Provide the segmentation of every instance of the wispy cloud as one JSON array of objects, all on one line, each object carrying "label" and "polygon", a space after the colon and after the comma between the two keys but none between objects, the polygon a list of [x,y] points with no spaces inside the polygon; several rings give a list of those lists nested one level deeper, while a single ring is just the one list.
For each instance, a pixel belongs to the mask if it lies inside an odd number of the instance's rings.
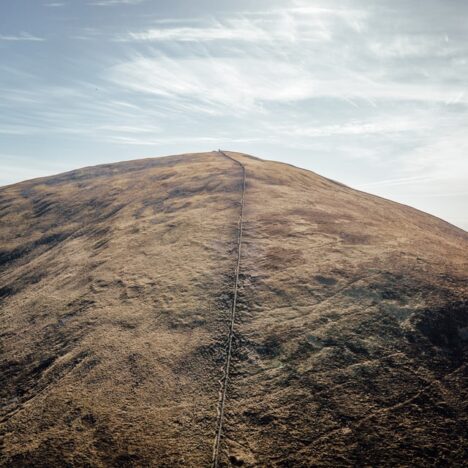
[{"label": "wispy cloud", "polygon": [[226,106],[240,110],[247,110],[262,102],[287,102],[305,98],[313,94],[313,85],[306,72],[299,67],[292,64],[273,61],[246,59],[225,59],[195,58],[178,60],[165,57],[158,59],[138,58],[114,67],[110,72],[110,79],[115,83],[133,90],[169,98],[188,100],[189,105],[191,100],[196,106],[202,103],[210,105],[214,111]]},{"label": "wispy cloud", "polygon": [[29,135],[34,133],[37,129],[31,126],[13,124],[7,125],[9,124],[1,125],[0,123],[0,134],[9,135]]},{"label": "wispy cloud", "polygon": [[[356,107],[360,99],[375,106],[378,101],[394,101],[446,103],[454,99],[458,102],[468,103],[468,98],[461,87],[453,83],[449,86],[436,83],[410,83],[393,81],[389,79],[374,80],[339,65],[328,65],[325,69],[319,70],[313,68],[306,63],[302,64],[280,58],[275,60],[274,54],[269,54],[269,58],[260,55],[257,59],[241,56],[237,58],[190,57],[172,58],[163,56],[157,58],[139,57],[117,65],[110,70],[109,77],[112,81],[127,89],[178,100],[183,99],[198,106],[202,103],[218,113],[223,107],[240,110],[260,110],[264,103],[282,103],[295,102],[326,97],[345,101]],[[351,122],[342,132],[352,133],[358,130]],[[368,124],[368,131],[380,131],[375,124]],[[388,131],[395,131],[395,123],[391,129],[387,124]],[[335,131],[327,128],[327,132]]]},{"label": "wispy cloud", "polygon": [[468,176],[468,137],[465,126],[466,121],[457,122],[451,118],[448,124],[447,128],[442,127],[437,133],[433,133],[424,143],[413,150],[401,156],[402,168],[408,172],[415,174],[424,174],[441,179],[448,180],[458,179],[466,185],[466,180]]},{"label": "wispy cloud", "polygon": [[187,27],[165,28],[153,28],[140,32],[131,32],[125,36],[119,37],[116,39],[123,42],[136,41],[179,41],[184,42],[207,41],[232,40],[241,41],[262,41],[271,39],[272,35],[250,23],[246,21],[236,21],[235,23],[228,26],[219,25],[211,27]]},{"label": "wispy cloud", "polygon": [[87,3],[90,5],[99,6],[106,6],[127,5],[133,5],[142,3],[147,0],[98,0],[96,1]]},{"label": "wispy cloud", "polygon": [[186,25],[186,20],[168,19],[155,22],[159,26],[131,32],[116,37],[117,41],[127,42],[136,41],[149,41],[158,42],[169,41],[192,42],[227,41],[252,42],[277,41],[288,42],[313,42],[330,41],[337,21],[351,26],[355,30],[357,22],[362,20],[363,14],[349,10],[338,10],[322,8],[294,8],[288,7],[264,12],[249,13],[220,19],[207,18],[190,21],[199,24]]},{"label": "wispy cloud", "polygon": [[67,4],[64,2],[53,2],[49,3],[46,3],[44,6],[51,8],[59,8],[64,6]]},{"label": "wispy cloud", "polygon": [[[177,20],[167,20],[156,22],[158,26],[138,31],[134,31],[122,36],[115,37],[117,41],[127,42],[136,41],[146,41],[159,42],[170,41],[193,42],[228,41],[248,42],[252,43],[270,41],[295,42],[298,34],[296,21],[288,14],[278,14],[264,18],[248,15],[219,19],[200,19],[191,21],[192,25],[188,26],[185,21]],[[329,35],[324,25],[320,23],[309,29],[301,32],[301,40],[329,40]]]},{"label": "wispy cloud", "polygon": [[25,41],[40,42],[45,41],[45,39],[41,37],[35,36],[31,34],[23,32],[17,35],[6,35],[0,34],[0,41]]},{"label": "wispy cloud", "polygon": [[427,122],[415,120],[405,117],[399,117],[393,116],[387,120],[359,121],[346,122],[341,124],[323,125],[318,123],[314,126],[306,125],[302,125],[278,127],[274,127],[274,131],[281,134],[299,137],[328,137],[338,135],[352,135],[389,134],[405,132],[413,132],[423,130],[429,128]]},{"label": "wispy cloud", "polygon": [[412,185],[420,183],[425,183],[435,180],[435,176],[429,176],[424,176],[403,177],[388,179],[376,181],[371,182],[357,185],[356,188],[360,188],[365,189],[376,187],[384,187],[403,185],[411,184]]},{"label": "wispy cloud", "polygon": [[261,141],[261,139],[255,138],[236,138],[221,136],[203,136],[181,137],[152,137],[143,139],[130,136],[122,136],[117,135],[113,136],[109,136],[108,141],[119,144],[141,146],[152,146],[184,143],[190,145],[201,143],[214,148],[222,144],[251,143],[257,141]]},{"label": "wispy cloud", "polygon": [[[380,17],[372,17],[373,9],[365,8],[360,2],[338,3],[333,8],[324,2],[311,3],[298,1],[265,11],[246,12],[221,18],[175,19],[165,19],[148,28],[114,36],[114,40],[124,42],[150,42],[158,51],[154,54],[147,50],[113,67],[109,74],[111,81],[127,89],[172,99],[176,108],[183,102],[187,109],[217,114],[233,109],[245,111],[263,111],[268,104],[302,102],[323,98],[335,99],[355,108],[371,105],[375,107],[396,101],[441,104],[468,104],[468,96],[463,82],[448,77],[454,73],[447,72],[447,78],[431,73],[430,67],[420,66],[408,80],[406,58],[426,60],[429,53],[440,58],[449,57],[455,64],[458,57],[463,57],[463,50],[447,41],[445,34],[430,34],[423,31],[386,31]],[[348,127],[324,129],[330,135],[336,132],[352,134],[359,131],[351,121]],[[369,133],[382,132],[370,123],[365,131]],[[320,136],[314,133],[321,130],[310,130],[309,136]],[[462,60],[457,69],[467,68]],[[177,54],[166,53],[177,48]],[[387,125],[388,132],[396,131]]]},{"label": "wispy cloud", "polygon": [[445,56],[449,56],[457,52],[460,49],[448,41],[446,34],[432,35],[420,35],[416,36],[407,34],[400,34],[385,41],[379,40],[370,42],[369,49],[377,56],[383,58],[417,58]]}]

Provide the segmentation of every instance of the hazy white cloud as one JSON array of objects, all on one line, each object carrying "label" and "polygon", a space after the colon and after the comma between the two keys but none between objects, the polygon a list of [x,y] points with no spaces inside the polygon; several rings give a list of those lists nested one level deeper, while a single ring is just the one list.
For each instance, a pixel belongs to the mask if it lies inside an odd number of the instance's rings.
[{"label": "hazy white cloud", "polygon": [[0,134],[7,135],[28,135],[33,133],[37,131],[38,129],[32,126],[23,125],[19,124],[0,124]]},{"label": "hazy white cloud", "polygon": [[458,125],[451,123],[450,128],[445,128],[439,133],[435,133],[421,145],[412,151],[401,156],[404,170],[416,174],[425,174],[440,179],[448,180],[459,179],[466,185],[468,181],[468,135],[466,131],[466,126],[467,121]]},{"label": "hazy white cloud", "polygon": [[125,35],[117,36],[115,40],[124,42],[137,41],[159,41],[202,42],[226,40],[244,42],[280,41],[285,42],[318,42],[330,40],[337,23],[345,24],[355,30],[360,30],[365,17],[364,13],[351,10],[336,10],[328,8],[296,7],[286,7],[263,12],[246,12],[241,15],[219,19],[193,19],[188,23],[195,23],[187,27],[187,19],[168,19],[154,22],[159,26],[137,31],[132,31]]},{"label": "hazy white cloud", "polygon": [[[468,103],[468,97],[460,86],[435,83],[410,83],[394,81],[387,79],[376,80],[343,68],[339,63],[336,67],[318,70],[306,63],[301,64],[296,61],[274,60],[269,53],[255,59],[242,56],[238,58],[214,58],[210,56],[191,58],[177,58],[161,57],[157,58],[139,57],[115,66],[110,70],[109,76],[112,81],[128,89],[175,99],[185,99],[189,107],[190,102],[197,106],[201,103],[215,111],[222,111],[222,107],[241,110],[259,110],[264,103],[285,103],[324,97],[343,100],[358,108],[360,100],[376,106],[379,101],[413,101],[441,103],[458,102]],[[350,134],[356,130],[351,122],[346,131]],[[372,130],[372,123],[367,130]]]},{"label": "hazy white cloud", "polygon": [[272,39],[272,35],[251,23],[247,21],[235,21],[236,24],[224,25],[219,24],[211,27],[191,27],[159,28],[153,28],[140,32],[131,32],[126,36],[117,39],[121,41],[180,41],[184,42],[201,41],[213,41],[226,40],[249,41],[254,42]]},{"label": "hazy white cloud", "polygon": [[[147,52],[114,66],[109,74],[112,81],[127,89],[156,95],[173,100],[174,108],[218,114],[234,109],[248,111],[265,111],[269,103],[307,102],[311,99],[326,98],[336,99],[356,108],[369,104],[375,107],[397,101],[406,102],[468,104],[468,98],[464,84],[451,78],[455,72],[457,76],[467,64],[461,63],[457,72],[446,71],[447,77],[431,74],[430,68],[417,70],[410,78],[400,75],[408,66],[395,64],[393,59],[418,58],[425,59],[429,55],[457,60],[464,50],[450,43],[446,34],[415,33],[404,30],[396,34],[385,30],[371,31],[384,19],[373,16],[373,10],[358,2],[336,2],[332,8],[328,2],[304,2],[296,1],[280,8],[275,7],[268,11],[245,12],[220,19],[166,19],[149,28],[117,36],[116,40],[126,42],[150,42],[162,47],[173,47],[175,43],[180,43],[177,56],[160,53],[153,57]],[[339,131],[351,134],[357,130],[351,122],[348,127]],[[377,133],[370,125],[367,131]]]},{"label": "hazy white cloud", "polygon": [[6,35],[0,34],[0,41],[27,41],[38,42],[45,41],[45,39],[28,33],[23,32],[17,35]]},{"label": "hazy white cloud", "polygon": [[384,41],[378,40],[369,42],[369,49],[377,56],[381,58],[413,58],[439,57],[450,56],[463,51],[459,46],[449,41],[446,34],[433,35],[427,34],[412,35],[406,34],[399,34]]},{"label": "hazy white cloud", "polygon": [[391,116],[387,120],[373,121],[353,121],[340,124],[326,125],[317,124],[314,126],[305,126],[301,125],[297,126],[274,127],[275,132],[287,135],[299,137],[327,137],[337,135],[357,135],[380,134],[388,134],[404,132],[411,132],[423,130],[428,128],[427,122],[418,121],[412,118]]},{"label": "hazy white cloud", "polygon": [[405,185],[409,184],[412,185],[420,183],[425,183],[435,180],[435,176],[429,176],[425,175],[425,176],[402,177],[382,180],[361,184],[356,185],[356,188],[364,189],[368,189],[374,187],[391,187],[401,185]]},{"label": "hazy white cloud", "polygon": [[99,6],[108,6],[129,5],[133,5],[142,3],[147,0],[98,0],[96,1],[87,3],[90,5]]},{"label": "hazy white cloud", "polygon": [[129,136],[124,136],[114,135],[108,137],[107,141],[119,144],[141,146],[154,146],[164,144],[164,145],[171,144],[179,144],[183,143],[191,145],[200,143],[205,144],[213,149],[218,147],[223,144],[248,143],[261,140],[257,138],[236,138],[221,136],[202,136],[180,137],[160,137],[140,138]]},{"label": "hazy white cloud", "polygon": [[391,162],[397,169],[398,177],[374,180],[363,184],[353,184],[357,188],[372,192],[387,198],[414,206],[437,215],[466,229],[468,228],[468,219],[466,215],[466,208],[468,201],[467,181],[468,177],[468,139],[463,122],[450,121],[447,125],[443,125],[437,132],[434,127],[426,136],[423,142],[410,151],[404,151]]},{"label": "hazy white cloud", "polygon": [[184,58],[179,60],[163,57],[159,59],[140,58],[115,66],[110,73],[110,80],[127,88],[168,98],[182,99],[209,104],[215,109],[221,106],[239,110],[248,110],[263,102],[287,102],[306,98],[313,94],[313,85],[305,70],[291,64],[267,60],[237,59]]}]

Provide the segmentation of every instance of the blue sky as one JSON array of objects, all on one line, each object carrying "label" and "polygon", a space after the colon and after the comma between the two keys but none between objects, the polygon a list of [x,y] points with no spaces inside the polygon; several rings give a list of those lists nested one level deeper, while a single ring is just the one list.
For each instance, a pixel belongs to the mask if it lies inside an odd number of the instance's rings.
[{"label": "blue sky", "polygon": [[414,206],[468,229],[468,182],[468,2],[461,0],[348,0],[270,1],[144,0],[4,0],[0,2],[0,185],[89,165],[144,157],[210,150],[220,147],[244,152],[301,166],[366,191]]}]

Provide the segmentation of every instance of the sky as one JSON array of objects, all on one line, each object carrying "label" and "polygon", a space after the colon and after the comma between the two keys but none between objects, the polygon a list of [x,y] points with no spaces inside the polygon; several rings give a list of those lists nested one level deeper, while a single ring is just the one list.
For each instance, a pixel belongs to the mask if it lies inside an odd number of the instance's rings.
[{"label": "sky", "polygon": [[222,148],[297,165],[365,191],[419,208],[468,230],[468,1],[464,0],[211,0],[0,0],[0,186],[94,164]]}]

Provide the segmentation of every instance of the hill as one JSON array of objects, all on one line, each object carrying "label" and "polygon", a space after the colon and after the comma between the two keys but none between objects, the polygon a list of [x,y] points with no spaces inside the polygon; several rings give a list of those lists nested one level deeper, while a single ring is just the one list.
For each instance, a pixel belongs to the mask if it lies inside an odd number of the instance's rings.
[{"label": "hill", "polygon": [[142,160],[92,167],[0,188],[0,398],[0,463],[6,466],[437,466],[462,466],[466,450],[467,407],[466,360],[468,334],[467,277],[468,233],[423,212],[352,189],[302,169],[233,152],[213,152]]}]

